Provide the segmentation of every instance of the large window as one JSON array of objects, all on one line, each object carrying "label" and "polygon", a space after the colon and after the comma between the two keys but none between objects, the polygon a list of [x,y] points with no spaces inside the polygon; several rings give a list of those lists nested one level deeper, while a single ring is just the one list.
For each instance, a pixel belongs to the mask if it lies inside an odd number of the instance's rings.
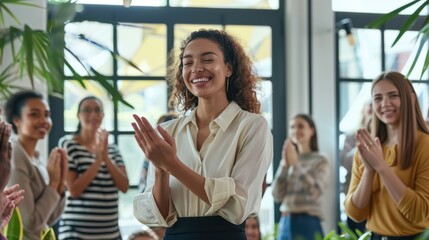
[{"label": "large window", "polygon": [[[120,226],[124,239],[131,232],[140,228],[141,224],[134,218],[132,208],[132,199],[138,193],[139,183],[143,163],[144,155],[135,142],[131,126],[132,114],[145,115],[153,125],[161,115],[168,111],[167,105],[170,89],[165,77],[167,70],[167,57],[170,51],[176,51],[181,41],[193,31],[202,28],[224,29],[237,36],[254,62],[254,71],[263,78],[258,91],[258,97],[262,103],[263,113],[272,128],[275,142],[275,158],[280,159],[280,151],[285,132],[284,128],[285,116],[284,55],[282,51],[273,51],[273,49],[284,49],[283,21],[284,15],[282,1],[170,1],[171,7],[166,5],[168,1],[145,1],[133,0],[130,8],[121,7],[122,0],[113,5],[85,4],[74,22],[68,23],[65,28],[65,41],[75,54],[82,58],[85,64],[91,65],[95,70],[107,76],[111,85],[120,91],[128,102],[134,105],[134,110],[121,104],[114,106],[108,94],[90,77],[85,81],[86,89],[82,88],[79,82],[69,77],[65,84],[64,100],[60,100],[60,104],[54,104],[53,112],[63,114],[63,124],[55,129],[50,141],[51,146],[56,145],[59,137],[65,134],[72,134],[77,128],[77,106],[81,98],[92,94],[102,99],[105,110],[103,126],[110,132],[111,141],[117,144],[123,156],[131,186],[129,192],[120,195]],[[271,194],[265,194],[260,214],[263,232],[270,233],[274,230],[274,208]],[[140,72],[121,61],[117,61],[108,53],[79,40],[80,34],[105,46],[135,63],[143,71]],[[76,62],[72,63],[82,75],[86,70]],[[271,169],[267,178],[270,183],[273,174]],[[149,3],[154,7],[140,6]],[[86,0],[86,3],[98,3]],[[66,76],[70,76],[70,72],[65,72]],[[73,57],[65,55],[69,60]]]},{"label": "large window", "polygon": [[[337,92],[338,150],[338,186],[339,209],[337,220],[345,221],[347,216],[344,211],[344,206],[346,183],[346,177],[350,170],[352,158],[355,151],[354,144],[354,134],[358,128],[367,127],[367,117],[371,110],[371,81],[383,71],[395,70],[407,74],[416,53],[417,47],[415,43],[417,32],[413,31],[406,32],[399,42],[393,47],[391,46],[399,31],[401,25],[393,23],[387,25],[382,29],[368,29],[364,26],[380,15],[360,13],[353,13],[337,12],[335,16],[338,28],[336,40],[337,46],[337,81],[336,88]],[[424,74],[421,80],[419,71],[422,67],[424,59],[423,57],[418,60],[415,70],[409,77],[413,82],[424,117],[426,117],[428,111],[429,87],[429,73]],[[349,35],[342,27],[354,26]],[[422,52],[427,53],[427,43],[426,48]]]}]

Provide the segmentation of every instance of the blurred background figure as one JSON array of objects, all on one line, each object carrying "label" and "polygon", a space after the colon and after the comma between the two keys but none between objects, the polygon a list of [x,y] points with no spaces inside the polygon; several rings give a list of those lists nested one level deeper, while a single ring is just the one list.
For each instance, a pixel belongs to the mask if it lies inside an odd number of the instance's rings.
[{"label": "blurred background figure", "polygon": [[104,117],[104,112],[102,102],[97,98],[93,96],[89,96],[82,99],[79,104],[77,116],[79,120],[77,131],[73,136],[65,136],[59,140],[59,146],[63,147],[67,154],[69,165],[67,177],[67,204],[59,226],[59,239],[121,239],[121,236],[118,223],[118,189],[122,192],[126,192],[129,186],[128,179],[123,160],[116,145],[112,144],[108,144],[108,132],[100,128],[102,122]]},{"label": "blurred background figure", "polygon": [[23,91],[13,94],[8,100],[5,108],[7,121],[12,124],[13,130],[17,137],[12,139],[11,173],[9,182],[9,186],[17,184],[25,191],[24,199],[21,203],[19,207],[22,217],[24,228],[24,239],[39,239],[42,230],[48,226],[52,226],[62,214],[65,203],[65,187],[64,183],[67,170],[67,158],[63,149],[55,148],[51,151],[48,161],[40,159],[36,146],[38,141],[44,139],[51,129],[52,123],[49,106],[40,93],[32,91]]},{"label": "blurred background figure", "polygon": [[282,158],[273,182],[273,193],[274,198],[277,202],[281,202],[280,210],[282,214],[279,225],[278,236],[278,240],[293,239],[313,239],[318,235],[323,237],[323,230],[321,225],[322,215],[321,197],[326,186],[329,172],[329,165],[327,159],[319,153],[316,127],[314,121],[309,115],[303,114],[299,114],[290,120],[289,131],[290,137],[285,140],[282,153]]},{"label": "blurred background figure", "polygon": [[261,240],[262,236],[261,235],[259,219],[257,215],[255,215],[247,218],[246,222],[245,227],[246,236],[247,240]]}]

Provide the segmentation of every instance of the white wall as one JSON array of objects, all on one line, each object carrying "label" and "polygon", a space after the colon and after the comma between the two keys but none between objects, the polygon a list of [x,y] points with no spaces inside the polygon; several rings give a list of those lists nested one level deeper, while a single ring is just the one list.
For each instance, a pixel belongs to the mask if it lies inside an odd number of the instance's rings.
[{"label": "white wall", "polygon": [[[323,201],[323,207],[325,219],[323,225],[325,234],[336,228],[336,218],[335,182],[334,175],[337,168],[335,158],[335,108],[336,104],[335,99],[335,81],[334,18],[332,10],[332,4],[330,0],[311,0],[312,6],[312,69],[309,69],[308,58],[308,30],[307,26],[308,20],[308,1],[302,1],[288,0],[286,4],[286,75],[286,92],[287,120],[297,113],[309,113],[310,109],[309,104],[309,75],[311,72],[312,82],[312,115],[318,127],[318,138],[321,152],[330,160],[331,166],[331,170],[330,183],[324,194]],[[284,123],[288,128],[288,122]]]}]

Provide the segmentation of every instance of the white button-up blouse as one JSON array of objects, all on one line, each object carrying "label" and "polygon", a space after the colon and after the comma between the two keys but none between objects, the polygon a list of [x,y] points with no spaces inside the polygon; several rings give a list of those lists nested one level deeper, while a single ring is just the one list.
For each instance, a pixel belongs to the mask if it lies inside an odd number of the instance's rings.
[{"label": "white button-up blouse", "polygon": [[134,215],[141,222],[149,226],[170,226],[174,224],[178,217],[219,216],[234,224],[242,224],[250,214],[259,212],[262,195],[262,183],[273,157],[273,140],[269,125],[263,116],[242,110],[235,102],[231,102],[227,107],[209,126],[211,134],[207,137],[199,152],[196,148],[196,141],[198,129],[194,110],[187,116],[164,123],[162,127],[176,140],[177,154],[178,158],[190,168],[205,178],[205,191],[211,204],[205,203],[173,176],[170,176],[170,202],[169,213],[166,219],[160,213],[152,193],[154,182],[154,169],[152,163],[149,169],[146,191],[134,197]]}]

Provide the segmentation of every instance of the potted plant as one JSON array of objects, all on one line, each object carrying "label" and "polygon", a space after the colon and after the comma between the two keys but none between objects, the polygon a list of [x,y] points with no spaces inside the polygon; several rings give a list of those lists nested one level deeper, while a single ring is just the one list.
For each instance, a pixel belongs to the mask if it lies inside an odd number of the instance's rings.
[{"label": "potted plant", "polygon": [[[0,96],[6,97],[12,92],[14,88],[19,88],[14,84],[14,80],[21,79],[25,76],[29,77],[30,84],[34,89],[35,79],[36,78],[45,83],[48,87],[49,93],[62,95],[64,78],[63,69],[66,68],[72,73],[71,77],[85,87],[84,81],[89,77],[93,80],[97,81],[110,95],[112,100],[115,104],[119,101],[130,107],[133,107],[124,100],[121,93],[111,85],[106,77],[98,72],[90,65],[80,60],[78,56],[64,43],[64,26],[74,18],[76,13],[76,3],[69,1],[52,3],[52,7],[50,13],[52,16],[48,22],[47,30],[35,30],[27,25],[21,25],[18,19],[7,4],[11,4],[35,7],[41,7],[32,3],[28,0],[2,0],[0,3],[0,63],[3,63],[3,54],[5,49],[9,48],[12,53],[12,62],[0,72]],[[94,47],[107,51],[116,59],[122,61],[141,71],[135,64],[116,53],[112,50],[88,38],[84,34],[73,36],[73,37],[89,43]],[[65,58],[64,51],[68,52],[86,71],[85,77],[77,72],[69,61]],[[15,22],[18,27],[12,25],[6,26],[3,16],[8,14]]]}]

